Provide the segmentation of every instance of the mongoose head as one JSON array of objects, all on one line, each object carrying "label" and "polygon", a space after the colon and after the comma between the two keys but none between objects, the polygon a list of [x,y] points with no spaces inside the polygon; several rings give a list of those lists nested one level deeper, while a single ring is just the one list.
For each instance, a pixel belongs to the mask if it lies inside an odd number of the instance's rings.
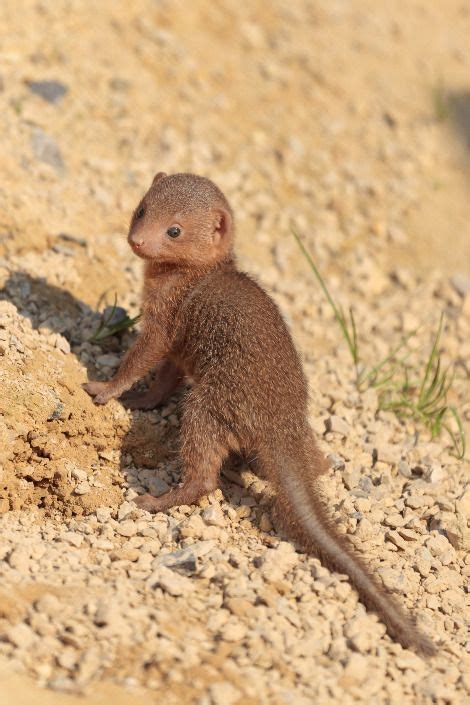
[{"label": "mongoose head", "polygon": [[215,263],[225,258],[231,252],[233,236],[233,213],[224,195],[216,185],[206,178],[187,173],[168,175],[160,171],[155,176],[151,186],[135,210],[131,222],[128,237],[128,241],[134,253],[142,258],[164,264],[187,266],[199,266]]}]

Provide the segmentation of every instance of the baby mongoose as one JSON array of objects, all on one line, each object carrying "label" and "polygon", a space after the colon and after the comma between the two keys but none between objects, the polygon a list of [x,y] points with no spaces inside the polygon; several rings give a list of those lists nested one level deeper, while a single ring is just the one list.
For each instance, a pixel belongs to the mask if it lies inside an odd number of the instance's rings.
[{"label": "baby mongoose", "polygon": [[145,261],[142,330],[136,342],[126,354],[116,375],[108,382],[89,382],[83,386],[99,405],[122,394],[153,368],[157,372],[148,393],[128,397],[133,408],[152,408],[162,403],[187,376],[195,382],[182,401],[181,452],[183,471],[181,484],[157,498],[147,494],[136,498],[136,505],[151,512],[162,512],[175,505],[191,504],[217,488],[222,461],[233,451],[256,457],[261,472],[275,486],[278,505],[291,534],[309,550],[315,550],[327,564],[350,577],[364,602],[379,614],[391,634],[403,645],[430,656],[436,651],[432,642],[415,627],[413,620],[376,580],[330,520],[321,500],[318,478],[327,468],[308,422],[306,381],[297,351],[277,306],[259,285],[236,267],[233,253],[234,215],[223,193],[210,180],[191,174],[158,174],[133,214],[127,239],[134,253]]}]

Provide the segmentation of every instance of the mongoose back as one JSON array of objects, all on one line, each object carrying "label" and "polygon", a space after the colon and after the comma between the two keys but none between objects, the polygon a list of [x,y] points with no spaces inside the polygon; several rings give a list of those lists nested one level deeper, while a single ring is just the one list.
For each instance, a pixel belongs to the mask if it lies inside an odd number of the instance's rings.
[{"label": "mongoose back", "polygon": [[195,175],[158,173],[133,214],[127,239],[133,251],[145,261],[142,330],[133,347],[127,352],[116,375],[109,382],[90,382],[83,386],[98,404],[120,395],[152,369],[156,369],[155,378],[147,393],[130,395],[127,402],[135,408],[152,408],[162,403],[187,376],[195,382],[182,401],[181,443],[182,479],[179,485],[157,498],[147,494],[136,498],[136,505],[153,513],[167,510],[170,506],[193,503],[218,487],[221,464],[232,450],[255,456],[261,472],[275,486],[278,504],[292,534],[305,548],[316,551],[327,564],[349,576],[366,605],[378,612],[392,636],[404,646],[430,656],[436,651],[432,642],[416,628],[414,621],[374,578],[346,540],[336,531],[323,505],[318,479],[327,468],[309,425],[307,383],[289,331],[275,303],[257,283],[236,268],[233,253],[234,220],[232,211],[223,193],[210,180]]}]

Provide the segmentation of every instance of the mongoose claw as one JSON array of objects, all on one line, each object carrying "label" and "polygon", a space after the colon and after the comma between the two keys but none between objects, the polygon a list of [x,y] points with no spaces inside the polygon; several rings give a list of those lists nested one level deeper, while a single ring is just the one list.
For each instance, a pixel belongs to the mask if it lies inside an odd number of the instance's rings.
[{"label": "mongoose claw", "polygon": [[105,382],[89,382],[82,385],[83,389],[93,398],[94,403],[99,404],[106,404],[109,400],[115,396],[109,386],[109,383]]}]

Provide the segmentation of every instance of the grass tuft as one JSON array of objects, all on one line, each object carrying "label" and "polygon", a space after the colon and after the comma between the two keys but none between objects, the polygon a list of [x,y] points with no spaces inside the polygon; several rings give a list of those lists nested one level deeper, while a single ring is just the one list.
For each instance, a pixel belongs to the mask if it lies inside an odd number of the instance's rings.
[{"label": "grass tuft", "polygon": [[395,347],[381,360],[370,367],[363,364],[360,354],[357,329],[352,307],[346,316],[341,306],[335,302],[311,255],[298,235],[293,229],[292,233],[332,309],[351,356],[355,372],[355,383],[358,390],[362,391],[371,387],[377,389],[379,409],[392,411],[400,418],[407,418],[424,425],[433,439],[444,431],[449,435],[454,453],[460,459],[464,458],[466,450],[466,442],[464,428],[457,409],[447,403],[447,395],[452,386],[454,376],[450,369],[443,370],[439,350],[444,322],[444,313],[441,317],[421,379],[408,362],[410,352],[407,348],[409,342],[418,332],[419,328],[402,337]]}]

